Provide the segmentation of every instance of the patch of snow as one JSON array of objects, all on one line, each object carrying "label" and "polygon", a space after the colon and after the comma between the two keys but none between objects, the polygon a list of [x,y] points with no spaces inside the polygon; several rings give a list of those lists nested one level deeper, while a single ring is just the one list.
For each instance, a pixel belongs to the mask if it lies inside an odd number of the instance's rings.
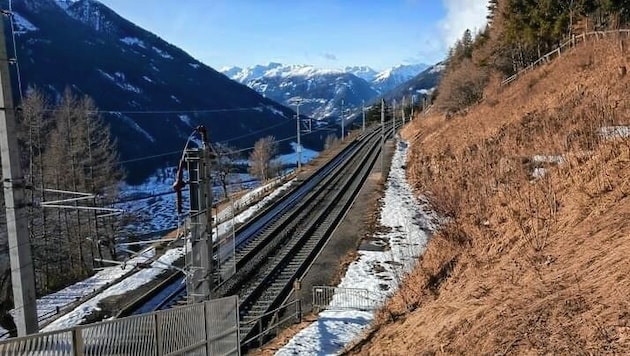
[{"label": "patch of snow", "polygon": [[195,69],[198,69],[200,66],[200,64],[196,63],[189,63],[189,67],[190,66]]},{"label": "patch of snow", "polygon": [[15,34],[19,35],[38,30],[38,28],[25,18],[18,13],[17,12],[13,12],[12,16],[14,23],[15,27]]},{"label": "patch of snow", "polygon": [[176,96],[172,95],[171,94],[170,98],[177,103],[181,103],[181,102]]},{"label": "patch of snow", "polygon": [[[289,143],[293,149],[294,153],[281,155],[275,159],[279,161],[284,165],[296,164],[298,160],[297,155],[298,144],[294,142]],[[307,163],[316,158],[319,154],[319,152],[306,148],[302,146],[301,159],[303,164]]]},{"label": "patch of snow", "polygon": [[153,280],[164,272],[175,261],[184,256],[184,248],[177,248],[168,250],[161,256],[156,261],[152,262],[150,268],[143,269],[108,288],[103,292],[85,302],[75,309],[61,317],[42,329],[43,332],[53,331],[72,327],[81,324],[91,314],[100,310],[99,304],[103,299],[113,296],[121,295],[138,288]]},{"label": "patch of snow", "polygon": [[163,51],[158,48],[154,46],[151,48],[158,54],[162,57],[168,59],[173,59],[173,57],[169,54],[167,52]]},{"label": "patch of snow", "polygon": [[532,161],[538,163],[548,163],[561,164],[565,163],[566,159],[561,155],[536,155],[532,157]]},{"label": "patch of snow", "polygon": [[438,73],[444,71],[446,69],[446,65],[442,64],[437,64],[431,68],[430,73]]},{"label": "patch of snow", "polygon": [[192,128],[196,127],[192,124],[191,117],[185,114],[181,114],[177,117],[183,122]]},{"label": "patch of snow", "polygon": [[113,75],[106,72],[100,69],[97,69],[99,73],[122,89],[126,91],[137,93],[142,93],[141,89],[133,85],[126,81],[126,77],[124,73],[120,72],[117,72]]},{"label": "patch of snow", "polygon": [[143,79],[148,82],[151,83],[153,83],[153,80],[150,78],[146,76],[143,76]]},{"label": "patch of snow", "polygon": [[543,168],[535,168],[532,173],[532,177],[536,179],[538,179],[542,178],[546,175],[547,171],[547,169]]},{"label": "patch of snow", "polygon": [[133,37],[123,37],[125,38],[121,38],[120,41],[128,45],[132,45],[138,46],[142,48],[146,48],[146,47],[145,43],[141,40],[137,38]]},{"label": "patch of snow", "polygon": [[57,0],[56,2],[58,6],[65,10],[67,10],[67,8],[75,2],[77,1],[75,0]]},{"label": "patch of snow", "polygon": [[[273,201],[276,197],[289,188],[294,183],[293,179],[278,188],[257,203],[253,205],[234,217],[234,223],[235,225],[243,223],[248,220],[264,207]],[[213,231],[213,239],[214,239],[227,233],[232,230],[232,220],[228,220],[220,224]],[[239,200],[235,202],[235,207],[241,206],[249,204],[247,199],[251,199],[257,195],[253,192],[247,198],[243,197]],[[231,217],[231,210],[226,209],[226,214]],[[261,187],[258,195],[264,188]],[[222,218],[226,219],[225,214]]]},{"label": "patch of snow", "polygon": [[275,107],[270,105],[268,105],[265,107],[275,115],[281,116],[286,118],[286,115],[281,111]]},{"label": "patch of snow", "polygon": [[607,139],[618,138],[625,138],[630,137],[630,126],[606,126],[608,127],[603,127],[599,129],[599,134],[603,137]]},{"label": "patch of snow", "polygon": [[127,116],[120,113],[114,113],[113,115],[121,119],[130,126],[137,131],[147,138],[150,142],[155,142],[155,138],[154,138],[146,131],[141,127],[132,119]]},{"label": "patch of snow", "polygon": [[[388,244],[389,248],[384,251],[369,251],[359,250],[359,258],[348,267],[346,274],[338,286],[342,288],[362,288],[369,291],[370,301],[375,307],[382,304],[395,290],[405,274],[409,273],[425,249],[428,241],[428,234],[435,229],[437,219],[425,203],[418,200],[406,179],[404,166],[406,161],[407,151],[407,143],[399,142],[394,155],[381,210],[380,224],[388,228],[388,232],[379,234],[375,237]],[[369,311],[327,310],[319,314],[319,319],[298,333],[275,354],[280,356],[291,355],[329,355],[339,353],[346,345],[365,331],[374,319],[374,313]],[[387,291],[382,290],[385,284]]]}]

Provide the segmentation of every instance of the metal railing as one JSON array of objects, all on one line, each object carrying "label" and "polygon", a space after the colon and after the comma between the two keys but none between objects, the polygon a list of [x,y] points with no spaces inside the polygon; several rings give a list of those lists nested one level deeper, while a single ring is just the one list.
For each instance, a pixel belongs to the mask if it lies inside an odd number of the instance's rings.
[{"label": "metal railing", "polygon": [[164,356],[184,354],[191,355],[239,355],[238,298],[233,296],[163,311],[81,326],[63,330],[36,334],[0,342],[0,355],[16,356],[37,354],[61,356],[106,355],[151,355]]},{"label": "metal railing", "polygon": [[312,296],[313,300],[312,304],[314,311],[327,310],[374,310],[380,307],[382,298],[376,298],[373,292],[366,289],[352,288],[343,288],[327,286],[314,286],[312,289]]},{"label": "metal railing", "polygon": [[550,62],[554,57],[559,57],[565,47],[575,47],[576,45],[587,41],[589,37],[597,40],[606,38],[610,35],[618,34],[617,35],[625,34],[626,36],[630,36],[630,29],[619,29],[621,30],[599,31],[588,32],[578,35],[574,35],[569,39],[559,45],[557,48],[542,56],[528,66],[520,70],[513,75],[505,79],[501,82],[501,86],[505,86],[509,84],[525,73],[530,71],[542,64]]},{"label": "metal railing", "polygon": [[[248,330],[255,330],[253,335],[247,339],[241,341],[241,346],[245,348],[250,344],[256,341],[258,346],[262,346],[269,335],[273,334],[277,335],[280,328],[290,323],[295,324],[301,322],[302,318],[301,300],[296,299],[264,314],[254,319],[242,322],[240,326]],[[266,321],[271,320],[271,322]]]}]

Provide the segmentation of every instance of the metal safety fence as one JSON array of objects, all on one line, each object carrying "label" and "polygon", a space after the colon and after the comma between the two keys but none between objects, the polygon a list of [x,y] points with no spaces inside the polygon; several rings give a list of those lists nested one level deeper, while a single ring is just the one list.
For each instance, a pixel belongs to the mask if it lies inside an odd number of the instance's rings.
[{"label": "metal safety fence", "polygon": [[160,356],[181,355],[239,355],[238,299],[234,296],[167,310],[71,328],[63,330],[35,334],[23,337],[0,341],[0,355],[14,356],[31,355],[77,356],[100,355]]},{"label": "metal safety fence", "polygon": [[312,289],[312,306],[315,311],[322,310],[373,310],[380,307],[382,298],[378,298],[378,296],[366,289],[352,288],[344,288],[325,286],[314,286]]},{"label": "metal safety fence", "polygon": [[617,29],[619,30],[599,31],[588,32],[577,35],[573,35],[568,39],[561,43],[558,47],[542,56],[538,59],[526,67],[521,69],[513,75],[505,79],[501,82],[501,86],[505,86],[508,85],[514,81],[520,76],[542,64],[549,63],[554,57],[559,57],[564,49],[568,47],[572,48],[581,43],[585,43],[590,39],[600,40],[601,39],[606,39],[613,35],[630,37],[630,29]]}]

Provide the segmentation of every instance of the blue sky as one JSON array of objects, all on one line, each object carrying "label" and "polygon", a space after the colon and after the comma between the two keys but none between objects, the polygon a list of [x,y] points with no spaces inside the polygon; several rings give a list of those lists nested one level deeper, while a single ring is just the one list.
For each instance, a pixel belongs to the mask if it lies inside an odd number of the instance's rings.
[{"label": "blue sky", "polygon": [[432,64],[444,58],[448,48],[466,28],[479,28],[485,24],[485,0],[162,0],[100,0],[105,4],[124,17],[186,51],[199,60],[217,69],[234,65],[242,67],[275,62],[286,64],[309,64],[325,68],[339,68],[355,65],[369,65],[378,71],[398,64],[421,63]]}]

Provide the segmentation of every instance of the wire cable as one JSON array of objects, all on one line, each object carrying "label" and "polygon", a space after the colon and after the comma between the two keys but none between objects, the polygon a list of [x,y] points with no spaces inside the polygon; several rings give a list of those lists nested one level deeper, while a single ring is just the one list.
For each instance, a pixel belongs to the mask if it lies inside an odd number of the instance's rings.
[{"label": "wire cable", "polygon": [[23,92],[21,74],[19,67],[19,63],[18,59],[16,39],[14,23],[14,14],[12,8],[12,0],[9,0],[9,17],[10,27],[13,44],[13,49],[15,61],[16,72],[16,76],[18,87],[20,102],[24,101],[23,100]]},{"label": "wire cable", "polygon": [[[141,161],[162,157],[169,156],[182,153],[178,150],[174,151],[156,154],[155,155],[143,156],[121,161],[118,163],[122,164]],[[249,134],[240,136],[217,142],[218,144],[222,144],[242,138],[252,136],[268,130],[277,126],[273,126],[268,128],[267,128],[253,132]],[[322,131],[327,131],[338,125],[336,124],[330,124],[313,130],[308,134],[316,133]],[[255,147],[246,147],[232,152],[237,153],[251,151]],[[283,139],[275,141],[278,142],[283,142],[295,139],[297,138],[297,134]],[[286,121],[278,126],[287,124]]]},{"label": "wire cable", "polygon": [[[214,109],[202,109],[180,110],[104,110],[101,109],[97,110],[87,111],[88,114],[97,114],[128,115],[147,115],[170,114],[200,114],[211,113],[228,112],[251,111],[261,111],[268,107],[258,105],[260,106],[230,108]],[[63,111],[61,109],[46,109],[44,112],[54,113]]]}]

